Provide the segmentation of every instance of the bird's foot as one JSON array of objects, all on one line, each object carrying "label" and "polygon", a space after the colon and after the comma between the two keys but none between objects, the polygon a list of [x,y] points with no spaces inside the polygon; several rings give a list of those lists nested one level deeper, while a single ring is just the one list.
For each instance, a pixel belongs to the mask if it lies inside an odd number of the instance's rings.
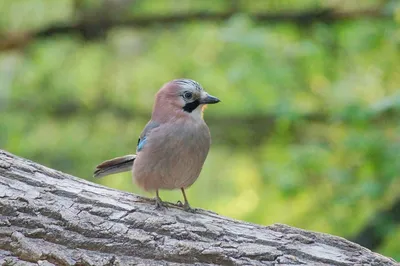
[{"label": "bird's foot", "polygon": [[180,200],[177,202],[177,206],[183,208],[184,211],[185,209],[185,211],[193,213],[197,211],[196,210],[195,208],[191,208],[191,207],[188,202],[185,202],[183,205],[182,202]]},{"label": "bird's foot", "polygon": [[167,208],[166,204],[162,201],[160,197],[156,197],[155,200],[155,209],[162,210],[163,210]]}]

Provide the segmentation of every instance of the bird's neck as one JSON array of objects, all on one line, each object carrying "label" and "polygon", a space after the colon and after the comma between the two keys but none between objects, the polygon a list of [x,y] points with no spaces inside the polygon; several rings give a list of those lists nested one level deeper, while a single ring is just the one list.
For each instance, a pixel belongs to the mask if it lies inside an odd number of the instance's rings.
[{"label": "bird's neck", "polygon": [[163,108],[154,108],[152,114],[152,120],[158,122],[158,123],[177,122],[189,122],[197,124],[200,123],[204,123],[203,116],[203,108],[200,106],[191,112],[187,112],[182,109],[174,107],[168,108],[164,104]]}]

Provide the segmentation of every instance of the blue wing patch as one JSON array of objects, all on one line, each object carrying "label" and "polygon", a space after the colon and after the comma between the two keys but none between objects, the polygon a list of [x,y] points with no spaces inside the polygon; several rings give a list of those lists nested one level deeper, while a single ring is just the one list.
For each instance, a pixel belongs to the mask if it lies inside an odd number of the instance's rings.
[{"label": "blue wing patch", "polygon": [[144,137],[141,139],[139,138],[137,146],[137,152],[141,151],[146,143],[147,141],[146,137]]},{"label": "blue wing patch", "polygon": [[150,120],[145,127],[140,136],[138,140],[137,147],[137,152],[141,151],[144,147],[147,142],[147,137],[153,129],[158,127],[159,125],[159,123],[155,122],[151,120]]}]

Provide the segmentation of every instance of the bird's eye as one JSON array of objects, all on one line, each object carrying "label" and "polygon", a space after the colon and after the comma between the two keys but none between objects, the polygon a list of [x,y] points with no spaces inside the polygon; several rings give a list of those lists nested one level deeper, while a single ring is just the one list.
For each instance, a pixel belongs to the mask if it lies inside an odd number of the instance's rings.
[{"label": "bird's eye", "polygon": [[186,99],[190,100],[193,96],[194,95],[190,92],[185,92],[183,95],[185,99]]}]

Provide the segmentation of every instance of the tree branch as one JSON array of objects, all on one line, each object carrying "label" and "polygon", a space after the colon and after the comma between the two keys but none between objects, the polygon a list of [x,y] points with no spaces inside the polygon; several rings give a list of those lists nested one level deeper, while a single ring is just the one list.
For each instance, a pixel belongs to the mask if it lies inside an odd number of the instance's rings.
[{"label": "tree branch", "polygon": [[220,216],[209,211],[199,210],[194,214],[185,212],[173,206],[162,212],[154,209],[152,200],[101,186],[45,167],[0,150],[0,264],[5,265],[13,265],[17,263],[43,263],[47,265],[172,265],[274,265],[278,264],[309,265],[396,265],[396,262],[339,237],[307,231],[279,224],[264,226],[242,222]]},{"label": "tree branch", "polygon": [[[180,14],[151,16],[143,17],[136,17],[126,20],[111,20],[100,15],[95,19],[88,20],[84,19],[77,23],[53,25],[36,31],[14,34],[0,34],[0,36],[6,36],[0,42],[0,51],[23,48],[33,39],[38,39],[49,38],[57,35],[72,34],[76,34],[87,40],[91,40],[104,37],[104,33],[113,28],[118,27],[123,27],[144,28],[162,25],[164,27],[185,23],[194,22],[219,22],[227,20],[234,15],[243,13],[237,10],[233,9],[223,12],[216,13],[208,12],[195,12]],[[316,22],[332,23],[345,20],[355,20],[365,18],[375,19],[380,18],[390,18],[393,14],[386,13],[381,10],[376,8],[352,11],[338,11],[334,9],[319,9],[296,12],[264,13],[251,13],[247,14],[257,23],[278,23],[287,22],[294,23],[298,25],[307,25]]]}]

